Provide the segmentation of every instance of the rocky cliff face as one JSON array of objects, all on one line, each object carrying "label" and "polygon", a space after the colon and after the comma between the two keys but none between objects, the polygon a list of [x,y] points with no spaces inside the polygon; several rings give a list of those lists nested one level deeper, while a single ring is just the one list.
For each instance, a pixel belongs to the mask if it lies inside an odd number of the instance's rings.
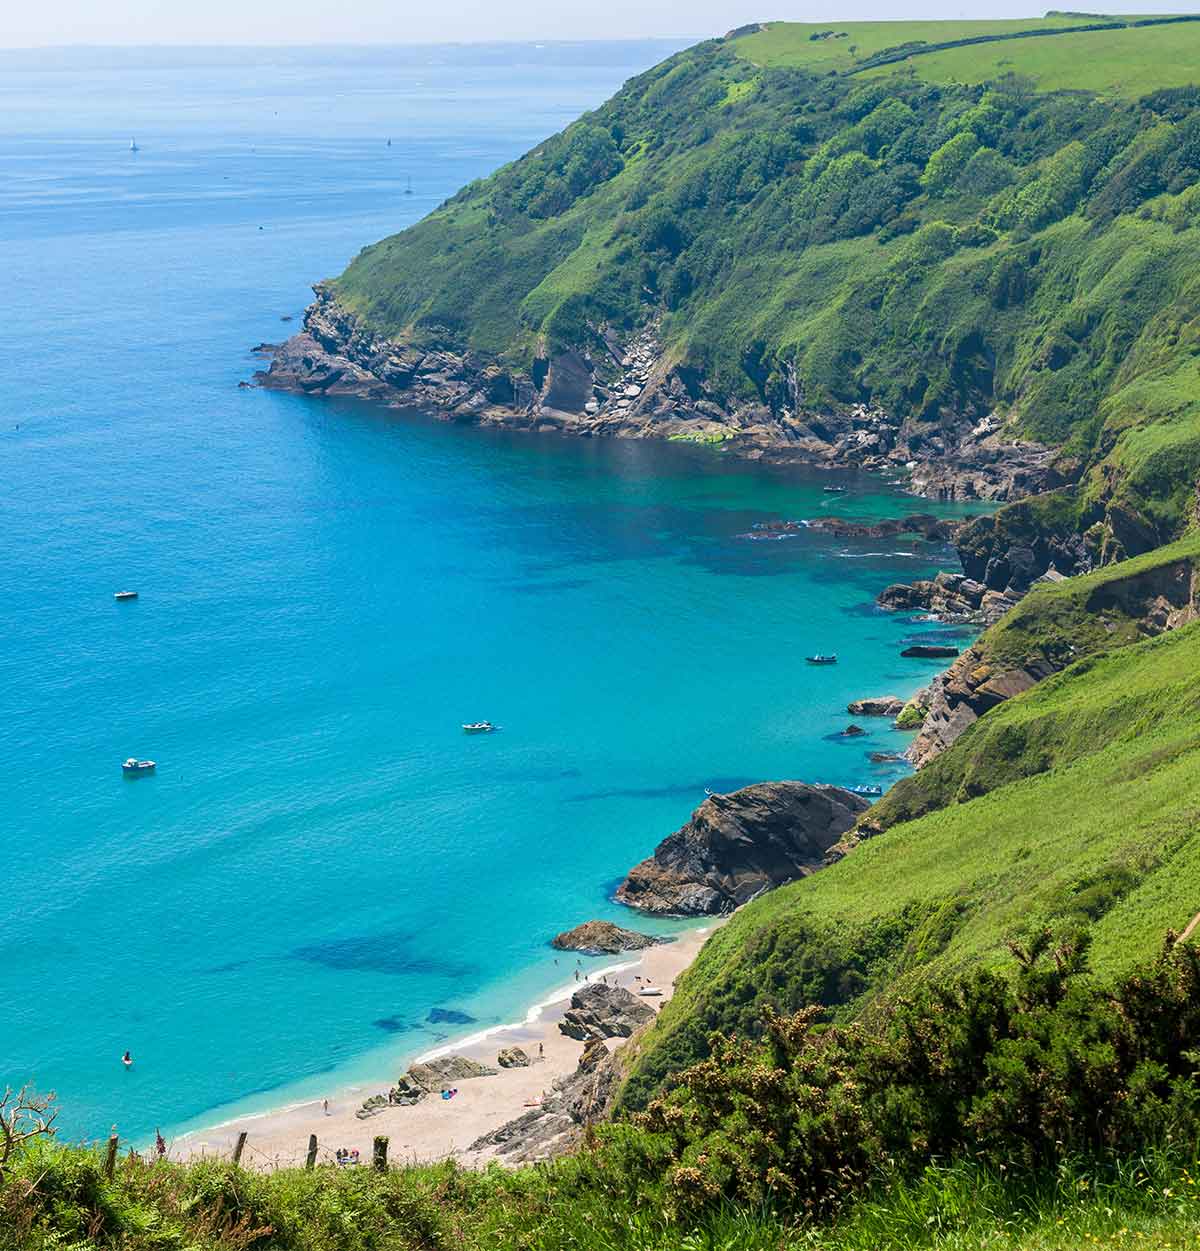
[{"label": "rocky cliff face", "polygon": [[303,330],[275,349],[269,369],[255,376],[260,385],[318,395],[351,395],[405,407],[428,409],[450,421],[596,436],[653,437],[722,445],[738,455],[869,469],[911,469],[913,489],[932,498],[1014,499],[1058,485],[1064,480],[1048,447],[1006,439],[993,425],[965,416],[932,423],[900,419],[880,409],[859,404],[822,412],[807,411],[797,388],[785,392],[785,406],[729,402],[696,371],[664,352],[655,321],[624,341],[607,332],[598,337],[605,347],[598,357],[583,349],[560,351],[535,361],[529,374],[446,342],[433,345],[401,344],[376,335],[323,284],[305,315]]},{"label": "rocky cliff face", "polygon": [[727,795],[714,795],[705,800],[686,825],[659,844],[654,855],[632,869],[616,894],[621,902],[652,912],[673,915],[707,915],[728,912],[763,891],[821,868],[826,852],[869,805],[863,798],[836,787],[788,781],[756,784]]},{"label": "rocky cliff face", "polygon": [[[999,662],[979,644],[968,649],[920,695],[926,711],[921,730],[906,754],[918,769],[955,742],[968,727],[993,706],[1023,692],[1079,658],[1073,646],[1046,644],[1017,664]],[[1193,621],[1200,615],[1200,587],[1190,560],[1178,560],[1124,577],[1113,577],[1096,588],[1084,603],[1084,610],[1115,630],[1118,617],[1133,621],[1138,633],[1147,638]]]}]

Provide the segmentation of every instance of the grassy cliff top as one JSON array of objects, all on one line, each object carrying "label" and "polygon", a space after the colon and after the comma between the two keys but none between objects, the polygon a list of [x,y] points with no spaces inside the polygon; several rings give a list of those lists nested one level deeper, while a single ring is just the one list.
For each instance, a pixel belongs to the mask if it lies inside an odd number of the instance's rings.
[{"label": "grassy cliff top", "polygon": [[1200,24],[1190,17],[1094,15],[1054,11],[1044,17],[998,21],[934,21],[815,23],[773,22],[734,40],[738,53],[760,67],[795,68],[821,73],[874,75],[892,73],[898,65],[929,83],[982,83],[1012,73],[1030,77],[1041,90],[1081,90],[1133,98],[1159,88],[1180,86],[1196,81],[1196,66],[1200,51]]}]

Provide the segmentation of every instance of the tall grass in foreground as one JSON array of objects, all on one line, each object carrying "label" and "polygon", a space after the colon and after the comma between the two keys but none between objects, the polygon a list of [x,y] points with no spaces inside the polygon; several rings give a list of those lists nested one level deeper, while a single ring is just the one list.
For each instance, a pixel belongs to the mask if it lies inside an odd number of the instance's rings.
[{"label": "tall grass in foreground", "polygon": [[446,1165],[395,1170],[387,1175],[326,1169],[255,1174],[212,1160],[187,1166],[124,1160],[112,1180],[104,1179],[100,1155],[85,1149],[42,1144],[22,1153],[0,1184],[0,1247],[5,1251],[48,1251],[53,1248],[135,1251],[444,1251],[884,1251],[1065,1251],[1077,1248],[1194,1248],[1200,1244],[1200,1169],[1166,1153],[1115,1159],[1100,1165],[1066,1164],[1053,1173],[1013,1177],[966,1162],[930,1166],[914,1179],[880,1178],[867,1195],[830,1223],[790,1223],[765,1208],[723,1206],[693,1224],[677,1224],[635,1201],[604,1202],[595,1188],[570,1186],[586,1159],[512,1174],[496,1169],[479,1175]]}]

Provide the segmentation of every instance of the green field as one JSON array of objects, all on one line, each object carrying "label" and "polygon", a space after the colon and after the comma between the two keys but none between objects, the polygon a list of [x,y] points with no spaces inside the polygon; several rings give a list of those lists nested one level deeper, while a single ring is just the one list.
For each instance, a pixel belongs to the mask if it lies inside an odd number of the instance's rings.
[{"label": "green field", "polygon": [[[763,29],[740,37],[734,42],[739,54],[757,65],[768,67],[799,67],[825,73],[832,69],[842,72],[853,71],[861,62],[886,50],[912,43],[935,44],[957,39],[999,35],[1014,35],[1030,31],[1071,28],[1097,21],[1122,21],[1118,17],[1086,18],[1068,13],[1051,16],[1003,20],[958,21],[897,21],[812,23],[768,22]],[[829,31],[835,37],[819,38]]]},{"label": "green field", "polygon": [[[769,23],[765,29],[736,40],[738,52],[757,66],[876,76],[893,74],[899,66],[927,82],[942,84],[979,84],[1015,74],[1031,78],[1041,91],[1078,90],[1133,99],[1153,90],[1200,83],[1200,22],[1183,22],[1080,32],[1079,26],[1124,22],[1153,22],[1151,17],[1128,18],[1059,14],[1042,18],[1004,21],[835,23],[831,24]],[[936,51],[938,44],[988,36],[1008,36],[1002,40]],[[903,49],[912,44],[911,54],[872,69],[868,63],[881,54]]]}]

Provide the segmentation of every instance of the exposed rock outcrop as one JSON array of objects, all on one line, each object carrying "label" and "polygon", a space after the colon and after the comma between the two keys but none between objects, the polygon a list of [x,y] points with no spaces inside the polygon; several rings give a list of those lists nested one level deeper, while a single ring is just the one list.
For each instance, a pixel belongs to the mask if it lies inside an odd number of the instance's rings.
[{"label": "exposed rock outcrop", "polygon": [[675,915],[703,915],[727,912],[764,890],[821,868],[825,853],[869,805],[863,798],[837,787],[788,781],[755,784],[727,795],[712,795],[697,808],[687,824],[659,844],[653,856],[633,868],[617,892],[619,901],[652,912]]},{"label": "exposed rock outcrop", "polygon": [[847,711],[853,716],[888,716],[895,717],[901,712],[904,706],[904,701],[893,695],[874,697],[852,701],[847,706]]},{"label": "exposed rock outcrop", "polygon": [[615,954],[626,951],[642,950],[651,946],[673,941],[671,938],[648,935],[621,927],[607,921],[593,920],[584,923],[567,932],[561,933],[552,940],[551,944],[555,949],[576,951],[585,954]]},{"label": "exposed rock outcrop", "polygon": [[522,1048],[515,1046],[501,1049],[497,1058],[497,1064],[502,1068],[528,1067],[530,1063],[530,1058]]},{"label": "exposed rock outcrop", "polygon": [[260,385],[321,395],[354,395],[402,407],[423,408],[449,420],[533,430],[628,437],[655,437],[720,446],[747,457],[909,473],[914,491],[936,498],[1013,499],[1058,485],[1064,478],[1050,448],[1009,438],[997,426],[972,414],[943,414],[937,425],[860,403],[810,411],[792,371],[767,403],[730,400],[697,370],[663,347],[657,318],[623,339],[606,326],[590,327],[590,345],[567,348],[535,360],[528,374],[461,346],[456,336],[424,330],[420,341],[394,341],[376,333],[338,299],[331,284],[319,284],[301,331],[276,349],[269,368],[255,376]]},{"label": "exposed rock outcrop", "polygon": [[900,655],[904,658],[931,659],[944,659],[958,657],[959,649],[951,645],[931,644],[913,644],[901,650]]},{"label": "exposed rock outcrop", "polygon": [[881,608],[891,611],[917,611],[947,624],[992,624],[1018,601],[1019,596],[991,592],[981,583],[957,573],[942,571],[932,579],[890,585],[876,597]]},{"label": "exposed rock outcrop", "polygon": [[497,1075],[498,1070],[461,1055],[450,1055],[411,1065],[404,1078],[411,1086],[415,1086],[428,1093],[440,1090],[450,1083],[480,1077]]},{"label": "exposed rock outcrop", "polygon": [[558,1079],[540,1105],[475,1140],[469,1147],[470,1152],[492,1154],[514,1164],[546,1159],[561,1154],[576,1145],[584,1127],[603,1119],[611,1108],[623,1067],[620,1051],[610,1052],[603,1040],[594,1039],[586,1045],[574,1073]]},{"label": "exposed rock outcrop", "polygon": [[584,985],[572,995],[570,1006],[557,1027],[564,1035],[582,1041],[630,1036],[636,1028],[654,1016],[654,1010],[627,989],[618,985],[598,982]]}]

